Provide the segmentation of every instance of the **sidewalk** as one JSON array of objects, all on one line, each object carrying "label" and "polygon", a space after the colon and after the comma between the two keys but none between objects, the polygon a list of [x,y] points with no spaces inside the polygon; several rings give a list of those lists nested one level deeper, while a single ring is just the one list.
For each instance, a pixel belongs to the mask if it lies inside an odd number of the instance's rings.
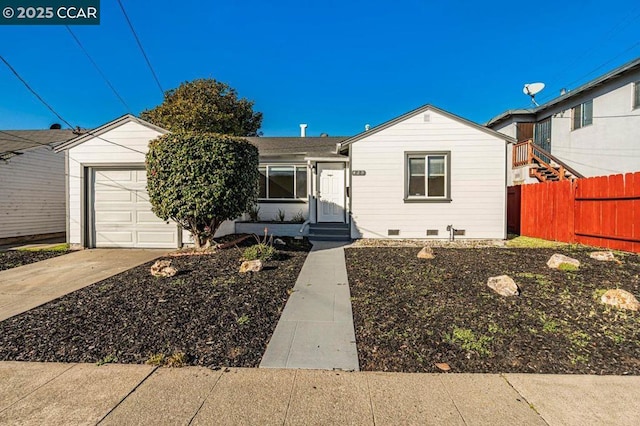
[{"label": "sidewalk", "polygon": [[79,251],[11,269],[0,272],[0,321],[21,313],[64,295],[154,259],[164,254],[167,250],[133,249],[94,249]]},{"label": "sidewalk", "polygon": [[316,241],[304,264],[260,364],[260,368],[299,368],[354,371],[359,369],[349,288],[343,247],[346,243],[324,242]]},{"label": "sidewalk", "polygon": [[640,395],[640,377],[559,375],[422,374],[263,369],[227,369],[214,371],[198,367],[169,369],[138,365],[110,365],[0,362],[0,424],[22,424],[26,425],[127,424],[322,425],[381,425],[385,424],[484,425],[640,425],[640,411],[636,408]]}]

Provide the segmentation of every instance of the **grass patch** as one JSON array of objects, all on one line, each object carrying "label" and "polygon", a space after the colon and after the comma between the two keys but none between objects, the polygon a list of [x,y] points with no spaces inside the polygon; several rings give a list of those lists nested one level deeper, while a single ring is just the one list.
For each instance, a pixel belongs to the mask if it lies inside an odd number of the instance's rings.
[{"label": "grass patch", "polygon": [[464,350],[477,352],[476,353],[481,356],[488,356],[492,354],[488,347],[493,338],[489,336],[482,335],[478,336],[470,329],[464,328],[454,327],[452,334],[445,333],[444,340],[449,343],[460,346]]},{"label": "grass patch", "polygon": [[572,264],[568,263],[562,263],[558,266],[558,270],[560,270],[566,272],[573,272],[578,271],[579,268],[576,266]]},{"label": "grass patch", "polygon": [[118,360],[117,356],[114,354],[109,354],[96,362],[96,366],[101,366],[112,363],[116,363]]},{"label": "grass patch", "polygon": [[569,244],[536,238],[523,236],[519,236],[506,242],[506,246],[512,248],[552,248],[565,247]]},{"label": "grass patch", "polygon": [[18,251],[29,252],[64,252],[69,250],[69,244],[65,243],[63,243],[54,246],[48,247],[32,247],[20,248],[16,250]]}]

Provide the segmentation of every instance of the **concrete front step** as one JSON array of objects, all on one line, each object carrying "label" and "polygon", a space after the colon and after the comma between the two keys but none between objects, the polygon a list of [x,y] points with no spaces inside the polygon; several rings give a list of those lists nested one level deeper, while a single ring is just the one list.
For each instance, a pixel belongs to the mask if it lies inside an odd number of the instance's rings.
[{"label": "concrete front step", "polygon": [[350,225],[343,223],[318,223],[314,224],[310,224],[308,238],[312,240],[323,241],[350,241]]},{"label": "concrete front step", "polygon": [[308,236],[309,240],[322,241],[351,241],[350,235],[342,235],[344,234],[337,235],[333,234],[325,235],[311,234],[311,232]]}]

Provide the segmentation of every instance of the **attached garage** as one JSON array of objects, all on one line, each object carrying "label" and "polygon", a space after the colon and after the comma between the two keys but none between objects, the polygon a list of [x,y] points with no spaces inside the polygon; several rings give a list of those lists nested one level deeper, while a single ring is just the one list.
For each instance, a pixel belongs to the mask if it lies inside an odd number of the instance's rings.
[{"label": "attached garage", "polygon": [[92,194],[89,198],[94,208],[88,209],[92,225],[89,246],[100,247],[145,248],[175,248],[178,244],[178,234],[176,224],[162,221],[151,210],[151,206],[146,189],[146,173],[144,169],[115,169],[91,168],[91,174],[90,185]]},{"label": "attached garage", "polygon": [[65,152],[65,164],[67,179],[67,230],[68,242],[75,247],[162,248],[178,248],[181,244],[181,237],[178,226],[174,223],[165,223],[152,212],[146,188],[146,175],[144,164],[149,142],[167,132],[162,129],[132,115],[128,114],[101,127],[86,133],[60,146],[55,150]]}]

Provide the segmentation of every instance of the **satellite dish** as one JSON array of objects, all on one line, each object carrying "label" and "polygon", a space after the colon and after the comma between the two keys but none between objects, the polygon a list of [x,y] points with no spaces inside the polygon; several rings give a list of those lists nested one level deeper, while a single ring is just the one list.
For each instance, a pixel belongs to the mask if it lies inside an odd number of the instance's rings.
[{"label": "satellite dish", "polygon": [[525,84],[523,89],[523,93],[531,97],[533,103],[537,106],[539,106],[538,104],[535,100],[535,95],[544,89],[545,85],[544,83],[539,82],[537,83]]}]

